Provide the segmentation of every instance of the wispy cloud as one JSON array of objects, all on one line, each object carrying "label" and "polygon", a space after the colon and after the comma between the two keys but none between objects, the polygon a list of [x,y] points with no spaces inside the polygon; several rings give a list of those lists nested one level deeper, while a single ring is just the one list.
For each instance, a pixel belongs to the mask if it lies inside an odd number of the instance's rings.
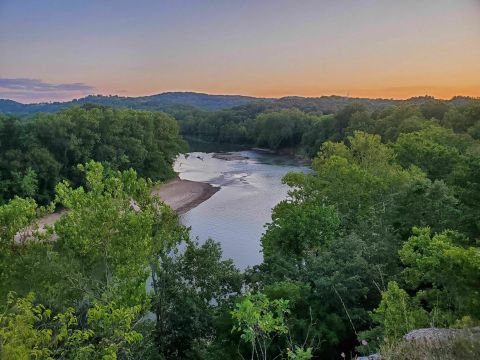
[{"label": "wispy cloud", "polygon": [[67,91],[91,91],[94,89],[93,87],[83,83],[75,83],[53,84],[44,82],[38,79],[20,78],[0,78],[0,88],[15,90],[36,91],[56,91],[60,90]]},{"label": "wispy cloud", "polygon": [[56,100],[67,100],[75,97],[79,97],[93,93],[94,87],[84,83],[63,83],[57,84],[45,82],[39,79],[21,78],[0,78],[0,98],[7,98],[23,102],[53,101]]}]

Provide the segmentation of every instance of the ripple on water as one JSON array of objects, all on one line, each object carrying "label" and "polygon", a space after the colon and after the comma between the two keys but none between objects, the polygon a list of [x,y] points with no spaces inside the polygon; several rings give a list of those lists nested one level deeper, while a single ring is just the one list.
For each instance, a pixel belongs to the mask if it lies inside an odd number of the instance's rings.
[{"label": "ripple on water", "polygon": [[220,185],[221,189],[209,199],[195,208],[182,215],[181,220],[184,225],[191,227],[191,235],[198,238],[201,243],[210,237],[221,243],[224,257],[233,259],[236,265],[241,268],[258,264],[262,261],[260,240],[265,224],[271,221],[271,210],[277,203],[286,198],[288,187],[281,183],[282,177],[287,173],[293,171],[306,172],[307,168],[296,164],[289,158],[267,154],[262,154],[252,151],[241,151],[237,155],[249,158],[238,160],[225,160],[212,157],[212,153],[195,152],[187,156],[179,156],[174,168],[182,179],[207,182],[213,185]]}]

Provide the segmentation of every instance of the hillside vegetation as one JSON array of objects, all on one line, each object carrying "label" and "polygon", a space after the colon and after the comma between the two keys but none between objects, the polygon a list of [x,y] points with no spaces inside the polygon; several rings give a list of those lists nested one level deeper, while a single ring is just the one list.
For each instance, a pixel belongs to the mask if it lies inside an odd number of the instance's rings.
[{"label": "hillside vegetation", "polygon": [[[141,110],[173,112],[180,110],[196,110],[212,111],[225,109],[252,104],[261,104],[266,107],[280,109],[297,108],[303,111],[312,112],[333,113],[352,103],[360,103],[370,110],[380,110],[393,105],[418,105],[435,100],[431,97],[414,97],[406,100],[384,99],[354,98],[342,96],[302,97],[294,96],[279,98],[266,98],[236,95],[214,95],[191,92],[166,92],[149,96],[129,97],[114,95],[91,95],[70,101],[60,102],[24,104],[12,100],[0,99],[0,112],[15,115],[25,116],[37,112],[53,112],[74,106],[81,106],[87,104],[93,104],[121,108],[128,108]],[[444,104],[458,106],[480,101],[473,98],[457,96],[449,100],[442,100]]]},{"label": "hillside vegetation", "polygon": [[416,105],[407,103],[397,106],[391,106],[375,110],[364,102],[354,102],[333,113],[324,113],[321,109],[313,110],[307,107],[293,106],[285,108],[277,103],[249,104],[229,109],[212,112],[188,109],[176,109],[170,113],[180,122],[182,134],[220,143],[229,143],[265,147],[275,150],[287,148],[307,157],[314,157],[326,140],[337,141],[344,140],[356,130],[382,135],[382,142],[395,141],[401,133],[413,132],[434,125],[453,130],[456,133],[465,133],[478,140],[480,136],[478,120],[480,103],[474,102],[456,106],[454,102],[437,101],[430,99],[424,99]]},{"label": "hillside vegetation", "polygon": [[92,105],[62,110],[54,114],[38,113],[25,121],[12,116],[0,116],[0,204],[16,196],[31,196],[43,205],[53,200],[55,185],[61,181],[67,180],[76,186],[82,184],[81,176],[76,166],[92,160],[99,161],[112,170],[124,170],[132,168],[140,175],[155,180],[164,180],[174,176],[172,165],[177,154],[186,149],[186,145],[179,135],[179,129],[175,120],[165,114],[123,109],[115,109]]},{"label": "hillside vegetation", "polygon": [[[237,138],[225,137],[227,141],[265,146],[275,150],[291,149],[312,159],[311,173],[289,173],[283,180],[290,188],[288,198],[276,205],[261,240],[264,262],[241,272],[221,256],[221,247],[211,239],[201,246],[190,239],[188,229],[179,224],[177,214],[150,194],[151,181],[172,175],[171,163],[182,145],[176,122],[165,114],[97,107],[73,108],[53,114],[37,114],[31,119],[2,118],[0,132],[2,167],[3,204],[0,208],[0,357],[8,359],[303,359],[349,359],[359,354],[383,353],[387,359],[401,359],[403,349],[421,351],[405,344],[402,337],[413,329],[429,327],[469,329],[480,324],[480,104],[455,105],[431,101],[422,104],[393,106],[377,111],[353,103],[329,115],[297,108],[279,109],[256,103],[214,112],[187,109],[174,113],[184,133],[216,140],[227,134],[245,133]],[[36,219],[59,205],[69,210],[47,232],[21,232],[28,227],[35,229]],[[445,357],[461,347],[462,359],[475,359],[479,353],[474,341],[454,343]],[[47,168],[34,168],[52,163],[57,165]]]},{"label": "hillside vegetation", "polygon": [[31,114],[37,112],[55,112],[61,109],[88,104],[93,104],[113,107],[118,108],[127,108],[152,111],[167,110],[172,107],[191,108],[197,108],[205,110],[218,110],[246,104],[257,99],[253,97],[232,95],[213,95],[189,92],[169,92],[149,96],[133,97],[90,95],[82,98],[64,102],[41,103],[33,104],[23,104],[12,100],[0,99],[0,112],[21,115]]}]

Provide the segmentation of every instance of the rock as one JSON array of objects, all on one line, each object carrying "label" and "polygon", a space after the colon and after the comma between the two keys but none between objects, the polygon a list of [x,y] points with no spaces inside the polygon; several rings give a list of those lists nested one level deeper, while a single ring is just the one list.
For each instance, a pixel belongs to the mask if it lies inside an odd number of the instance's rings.
[{"label": "rock", "polygon": [[480,327],[473,327],[475,328],[463,329],[458,329],[436,328],[426,328],[413,330],[408,333],[403,338],[408,341],[417,340],[433,341],[436,340],[448,340],[460,335],[472,335],[475,337],[480,337]]},{"label": "rock", "polygon": [[378,354],[370,354],[372,355],[357,357],[356,360],[381,360],[381,356]]}]

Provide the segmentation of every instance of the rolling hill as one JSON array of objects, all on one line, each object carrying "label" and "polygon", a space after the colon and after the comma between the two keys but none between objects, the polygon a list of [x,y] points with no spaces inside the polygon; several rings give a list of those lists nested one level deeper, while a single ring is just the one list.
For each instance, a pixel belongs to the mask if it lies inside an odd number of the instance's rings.
[{"label": "rolling hill", "polygon": [[[291,96],[277,99],[269,98],[264,98],[236,95],[214,95],[191,92],[166,92],[156,95],[136,97],[123,97],[115,95],[106,96],[102,95],[92,95],[66,102],[57,102],[24,104],[8,99],[0,99],[0,112],[9,114],[26,115],[38,112],[53,112],[76,105],[93,104],[124,108],[140,109],[154,111],[167,111],[173,107],[191,107],[209,111],[226,109],[253,103],[259,103],[278,108],[290,108],[295,107],[307,112],[316,111],[327,113],[334,112],[351,103],[361,103],[371,110],[378,110],[392,105],[411,104],[418,104],[437,100],[428,96],[411,98],[404,100],[357,98],[338,96],[307,97]],[[454,105],[462,105],[474,101],[480,101],[479,99],[458,96],[448,100],[438,100]]]}]

